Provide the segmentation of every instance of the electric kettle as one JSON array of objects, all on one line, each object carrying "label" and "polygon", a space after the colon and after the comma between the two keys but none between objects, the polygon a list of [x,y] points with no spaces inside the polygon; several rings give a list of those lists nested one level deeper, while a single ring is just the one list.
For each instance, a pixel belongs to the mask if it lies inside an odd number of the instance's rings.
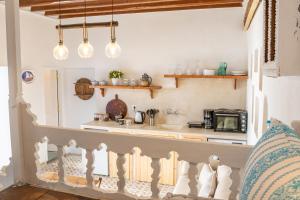
[{"label": "electric kettle", "polygon": [[137,124],[143,124],[145,120],[146,114],[145,112],[140,111],[136,111],[135,114],[134,122]]}]

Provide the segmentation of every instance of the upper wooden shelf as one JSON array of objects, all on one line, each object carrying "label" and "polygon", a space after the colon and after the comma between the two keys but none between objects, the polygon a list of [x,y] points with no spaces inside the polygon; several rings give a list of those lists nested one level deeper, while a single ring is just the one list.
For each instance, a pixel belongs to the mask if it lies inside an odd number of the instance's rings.
[{"label": "upper wooden shelf", "polygon": [[237,80],[247,80],[248,78],[248,76],[246,75],[238,76],[228,75],[224,76],[214,75],[179,75],[171,74],[167,74],[163,76],[166,78],[175,78],[176,84],[176,88],[178,88],[178,81],[179,79],[196,78],[214,79],[230,79],[234,80],[234,89],[238,88],[237,87]]},{"label": "upper wooden shelf", "polygon": [[161,86],[133,86],[117,85],[104,85],[102,86],[98,85],[96,86],[90,86],[90,88],[99,88],[101,92],[101,94],[104,98],[105,94],[105,89],[124,89],[141,90],[149,90],[151,98],[153,98],[153,90],[163,89],[162,88]]}]

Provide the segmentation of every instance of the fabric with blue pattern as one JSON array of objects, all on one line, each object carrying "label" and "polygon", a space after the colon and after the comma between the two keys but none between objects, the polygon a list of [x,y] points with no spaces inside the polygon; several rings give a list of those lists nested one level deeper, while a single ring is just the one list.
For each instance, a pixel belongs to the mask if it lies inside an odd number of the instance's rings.
[{"label": "fabric with blue pattern", "polygon": [[279,123],[274,123],[271,127],[261,138],[255,146],[249,158],[245,168],[245,173],[240,195],[240,200],[300,200],[300,136],[293,130],[286,125]]}]

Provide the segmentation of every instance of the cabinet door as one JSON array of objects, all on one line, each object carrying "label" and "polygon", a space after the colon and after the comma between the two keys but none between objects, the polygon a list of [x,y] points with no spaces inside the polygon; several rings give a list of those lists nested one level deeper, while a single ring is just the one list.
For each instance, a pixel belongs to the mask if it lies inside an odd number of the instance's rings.
[{"label": "cabinet door", "polygon": [[207,142],[207,137],[195,134],[182,134],[182,137],[181,138],[185,140],[188,140],[200,142]]},{"label": "cabinet door", "polygon": [[137,181],[150,182],[151,182],[151,175],[153,171],[151,167],[151,158],[146,156],[141,156],[141,151],[139,148],[135,148],[134,154],[132,156],[132,173],[133,180]]},{"label": "cabinet door", "polygon": [[[136,149],[135,153],[133,154],[132,161],[132,171],[133,179],[137,181],[151,182],[152,180],[151,176],[153,172],[153,170],[151,166],[152,161],[150,157],[140,155],[141,151],[140,149]],[[177,173],[177,165],[178,167],[177,160],[177,153],[173,152],[170,153],[170,158],[168,159],[161,159],[160,162],[161,167],[160,178],[160,183],[162,184],[175,185],[176,181]],[[143,134],[137,133],[140,135],[144,135],[153,137],[166,138],[177,138],[177,134],[162,134],[154,132],[150,133]]]},{"label": "cabinet door", "polygon": [[178,160],[178,155],[176,152],[172,152],[169,154],[171,154],[169,159],[161,159],[160,162],[161,166],[161,170],[160,177],[161,177],[160,182],[161,184],[174,185],[176,184],[177,178]]}]

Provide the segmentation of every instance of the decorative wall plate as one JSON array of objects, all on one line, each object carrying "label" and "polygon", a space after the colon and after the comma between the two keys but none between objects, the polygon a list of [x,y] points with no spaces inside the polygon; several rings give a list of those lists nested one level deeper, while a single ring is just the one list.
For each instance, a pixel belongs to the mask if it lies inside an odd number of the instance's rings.
[{"label": "decorative wall plate", "polygon": [[21,77],[23,82],[27,84],[32,83],[34,81],[35,77],[34,73],[32,72],[34,71],[29,70],[26,70],[22,71]]}]

